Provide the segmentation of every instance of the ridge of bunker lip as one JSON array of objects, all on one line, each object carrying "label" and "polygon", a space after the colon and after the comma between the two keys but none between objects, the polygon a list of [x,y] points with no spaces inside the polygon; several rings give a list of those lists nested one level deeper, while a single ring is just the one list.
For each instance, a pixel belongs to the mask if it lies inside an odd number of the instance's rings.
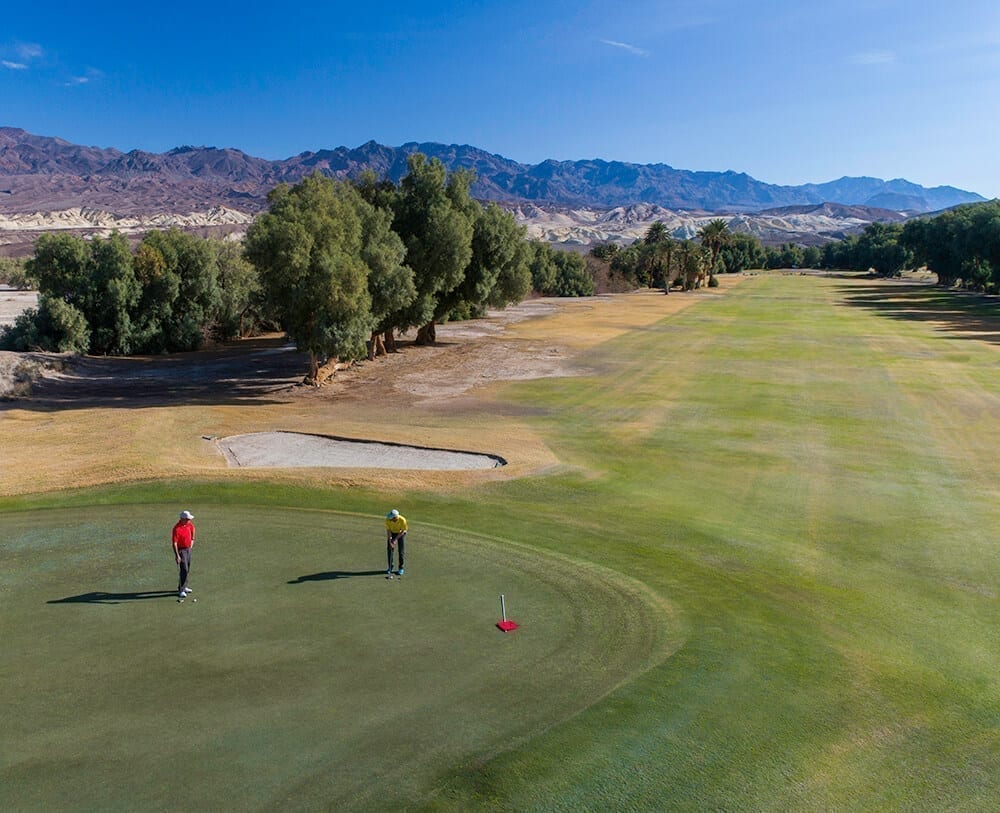
[{"label": "ridge of bunker lip", "polygon": [[230,468],[351,468],[425,470],[462,470],[493,469],[507,465],[507,460],[496,454],[322,434],[277,430],[209,438],[225,458]]}]

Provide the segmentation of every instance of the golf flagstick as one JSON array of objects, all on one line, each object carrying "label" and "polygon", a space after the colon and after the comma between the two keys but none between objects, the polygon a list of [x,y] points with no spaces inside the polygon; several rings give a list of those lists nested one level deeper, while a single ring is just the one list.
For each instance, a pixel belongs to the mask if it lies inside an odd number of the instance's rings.
[{"label": "golf flagstick", "polygon": [[501,593],[500,598],[502,619],[495,625],[501,630],[505,632],[512,631],[518,628],[518,624],[516,622],[507,619],[505,605],[505,597]]}]

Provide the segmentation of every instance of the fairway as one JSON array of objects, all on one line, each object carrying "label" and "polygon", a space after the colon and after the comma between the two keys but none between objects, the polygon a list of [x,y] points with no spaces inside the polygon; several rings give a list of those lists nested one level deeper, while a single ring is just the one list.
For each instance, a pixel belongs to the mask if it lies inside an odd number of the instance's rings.
[{"label": "fairway", "polygon": [[[429,480],[413,473],[379,481],[305,470],[296,478],[189,468],[158,476],[208,420],[235,425],[255,409],[245,403],[132,408],[133,444],[114,451],[92,488],[70,488],[93,448],[75,458],[67,439],[122,418],[114,409],[0,411],[4,427],[20,429],[20,442],[0,440],[20,462],[48,453],[43,432],[56,436],[62,458],[46,461],[45,492],[3,497],[0,518],[3,659],[0,663],[0,808],[18,810],[231,809],[993,811],[1000,791],[1000,549],[1000,316],[995,299],[946,295],[928,286],[853,278],[766,274],[683,298],[690,306],[654,313],[669,296],[610,297],[516,326],[515,335],[575,350],[578,376],[485,385],[452,409],[415,402],[386,414],[359,400],[264,405],[270,424],[294,414],[296,430],[325,432],[345,415],[364,415],[368,435],[415,441],[431,426],[437,445],[471,449],[487,434],[511,464],[503,475]],[[177,603],[167,533],[179,509],[192,509],[199,529],[191,579],[198,602]],[[386,581],[382,516],[395,505],[410,521],[405,579]],[[157,468],[126,474],[151,426],[159,428]],[[495,629],[501,592],[521,629],[507,636]]]}]

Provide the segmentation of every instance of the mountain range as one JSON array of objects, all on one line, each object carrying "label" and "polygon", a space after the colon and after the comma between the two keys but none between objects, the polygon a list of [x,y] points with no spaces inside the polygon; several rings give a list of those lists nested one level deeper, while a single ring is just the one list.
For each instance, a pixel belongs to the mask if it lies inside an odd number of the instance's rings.
[{"label": "mountain range", "polygon": [[292,183],[316,171],[335,178],[354,178],[366,167],[396,182],[407,173],[407,157],[416,151],[440,160],[450,171],[464,166],[477,174],[471,191],[476,198],[513,205],[523,204],[600,209],[646,204],[676,211],[746,213],[785,207],[810,207],[830,203],[917,214],[983,200],[980,195],[948,186],[929,188],[901,179],[887,181],[865,177],[844,177],[827,183],[786,186],[764,183],[744,173],[680,170],[665,164],[639,164],[595,159],[525,164],[470,146],[412,142],[394,148],[371,141],[356,148],[323,149],[280,160],[260,159],[233,148],[183,146],[161,153],[82,146],[58,138],[34,135],[16,127],[0,127],[0,214],[61,211],[72,208],[97,209],[118,216],[182,214],[221,206],[252,214],[266,208],[266,194],[276,183]]}]

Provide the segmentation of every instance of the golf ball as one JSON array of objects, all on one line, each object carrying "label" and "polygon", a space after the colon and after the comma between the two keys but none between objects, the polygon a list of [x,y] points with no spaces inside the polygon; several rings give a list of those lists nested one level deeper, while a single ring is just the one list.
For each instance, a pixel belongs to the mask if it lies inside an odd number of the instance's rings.
[{"label": "golf ball", "polygon": [[193,602],[197,602],[198,600],[199,599],[195,598],[194,597]]}]

